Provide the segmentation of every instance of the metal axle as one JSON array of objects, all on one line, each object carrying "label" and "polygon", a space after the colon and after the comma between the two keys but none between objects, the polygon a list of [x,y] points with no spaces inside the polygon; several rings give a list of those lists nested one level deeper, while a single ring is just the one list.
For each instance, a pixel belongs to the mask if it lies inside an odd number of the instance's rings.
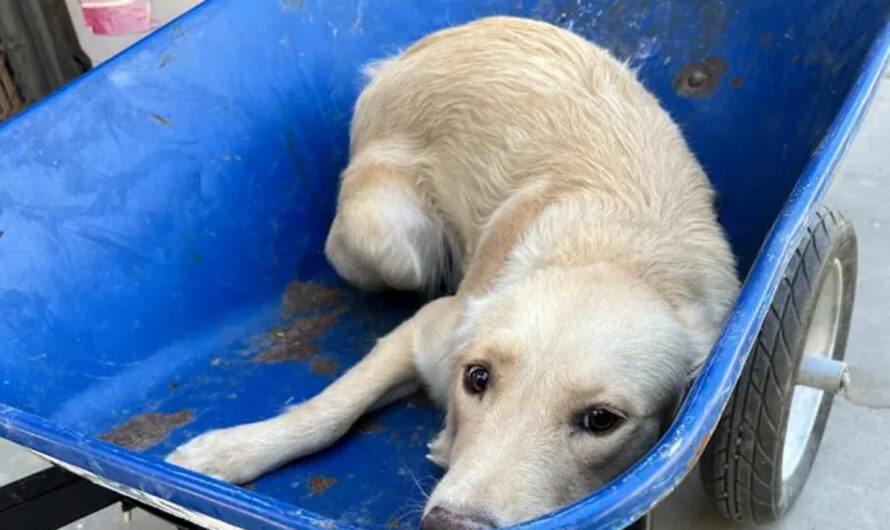
[{"label": "metal axle", "polygon": [[845,362],[814,356],[807,356],[802,359],[796,378],[797,384],[817,389],[834,394],[845,388],[849,380],[848,370]]}]

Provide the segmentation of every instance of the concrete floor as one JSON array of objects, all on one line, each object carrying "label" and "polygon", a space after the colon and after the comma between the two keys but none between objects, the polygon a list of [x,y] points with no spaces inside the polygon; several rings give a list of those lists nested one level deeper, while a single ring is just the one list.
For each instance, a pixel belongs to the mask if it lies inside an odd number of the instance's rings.
[{"label": "concrete floor", "polygon": [[[887,161],[890,147],[890,78],[889,74],[884,80],[869,114],[829,193],[827,203],[841,210],[855,223],[859,237],[859,282],[847,356],[853,375],[851,392],[854,402],[839,398],[835,403],[822,446],[805,489],[791,512],[780,523],[759,527],[776,530],[817,530],[838,528],[883,529],[890,525],[890,456],[890,357],[882,351],[890,341],[890,328],[885,321],[890,293],[890,238],[890,209],[884,206],[890,199],[890,165]],[[745,528],[724,521],[703,496],[697,469],[676,492],[655,510],[655,528],[659,530]],[[171,530],[171,526],[144,513],[136,513],[130,523],[123,522],[119,508],[112,507],[72,525],[70,529],[99,530],[123,529],[138,530]],[[44,466],[42,460],[7,442],[0,440],[0,485],[37,471]],[[75,16],[75,26],[86,50],[97,64],[132,42],[137,37],[98,38],[89,34]],[[155,2],[160,20],[168,20],[199,0],[168,0]],[[71,7],[76,6],[76,0],[68,0]]]}]

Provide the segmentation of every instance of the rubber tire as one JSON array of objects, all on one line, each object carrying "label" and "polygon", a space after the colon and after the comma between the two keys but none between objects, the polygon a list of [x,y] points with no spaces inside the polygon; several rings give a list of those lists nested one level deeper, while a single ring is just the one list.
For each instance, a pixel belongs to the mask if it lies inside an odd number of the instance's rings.
[{"label": "rubber tire", "polygon": [[818,450],[833,400],[833,395],[825,395],[806,449],[796,470],[786,481],[782,480],[782,452],[796,374],[801,360],[816,300],[834,261],[838,259],[842,272],[842,295],[833,359],[843,359],[847,339],[856,283],[857,261],[857,242],[853,225],[839,213],[822,206],[808,223],[807,231],[789,263],[734,392],[702,457],[700,469],[705,492],[725,516],[739,522],[767,523],[777,520],[789,510],[801,492]]}]

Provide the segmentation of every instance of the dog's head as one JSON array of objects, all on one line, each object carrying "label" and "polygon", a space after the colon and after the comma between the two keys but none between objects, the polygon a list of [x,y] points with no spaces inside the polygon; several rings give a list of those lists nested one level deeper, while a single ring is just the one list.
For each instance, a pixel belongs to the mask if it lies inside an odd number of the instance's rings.
[{"label": "dog's head", "polygon": [[429,498],[423,523],[425,529],[498,527],[527,520],[581,498],[625,470],[655,443],[672,419],[691,374],[706,352],[672,307],[649,286],[605,265],[567,270],[555,267],[541,270],[510,286],[500,288],[470,304],[459,332],[459,346],[454,360],[446,427],[431,447],[431,458],[448,470]]}]

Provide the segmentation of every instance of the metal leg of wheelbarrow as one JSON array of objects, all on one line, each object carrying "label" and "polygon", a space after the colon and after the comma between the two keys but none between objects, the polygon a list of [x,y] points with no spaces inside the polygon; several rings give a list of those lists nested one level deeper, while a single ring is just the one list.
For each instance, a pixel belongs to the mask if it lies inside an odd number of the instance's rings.
[{"label": "metal leg of wheelbarrow", "polygon": [[37,530],[58,528],[82,518],[119,501],[120,495],[100,487],[57,467],[51,467],[4,486],[0,490],[0,528],[12,530],[17,529]]},{"label": "metal leg of wheelbarrow", "polygon": [[59,467],[51,467],[6,485],[0,487],[0,530],[45,530],[56,529],[74,522],[121,501],[125,510],[130,510],[134,507],[139,507],[161,518],[182,529],[198,528],[185,521],[150,507],[126,498],[111,490],[104,488]]},{"label": "metal leg of wheelbarrow", "polygon": [[175,526],[177,530],[203,530],[202,528],[194,524],[169,514],[151,506],[138,502],[128,498],[121,498],[122,509],[127,519],[134,508],[138,508],[153,515],[158,518],[166,521]]}]

